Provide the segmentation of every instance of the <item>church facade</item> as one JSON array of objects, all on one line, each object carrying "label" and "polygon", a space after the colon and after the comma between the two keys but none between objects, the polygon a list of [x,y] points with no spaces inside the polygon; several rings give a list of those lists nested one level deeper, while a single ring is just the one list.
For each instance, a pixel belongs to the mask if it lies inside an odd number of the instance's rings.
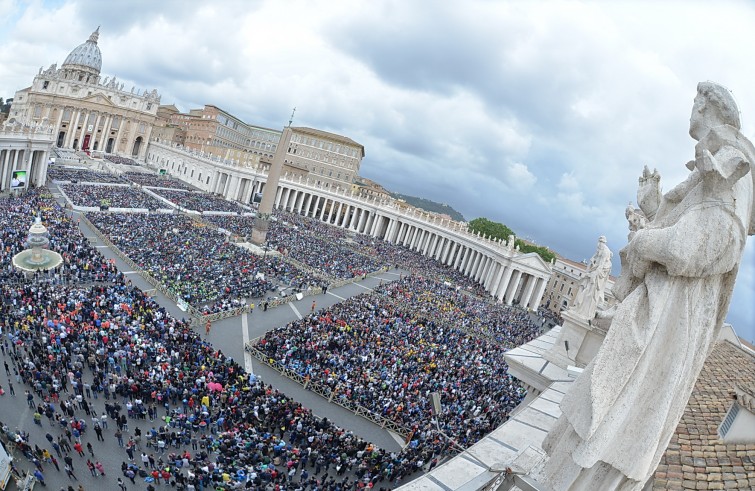
[{"label": "church facade", "polygon": [[124,85],[114,77],[103,77],[101,73],[102,57],[97,43],[99,35],[99,27],[85,42],[73,49],[59,68],[55,63],[45,70],[41,68],[30,86],[16,92],[9,114],[9,121],[15,120],[27,124],[43,124],[52,126],[54,145],[61,148],[119,154],[144,160],[161,99],[156,90],[125,90]]}]

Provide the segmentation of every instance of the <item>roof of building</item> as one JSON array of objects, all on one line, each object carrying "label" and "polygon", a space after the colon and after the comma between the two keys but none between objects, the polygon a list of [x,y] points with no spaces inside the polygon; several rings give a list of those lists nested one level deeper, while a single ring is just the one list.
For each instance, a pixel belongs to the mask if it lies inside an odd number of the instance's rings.
[{"label": "roof of building", "polygon": [[332,141],[335,141],[355,146],[359,148],[361,153],[361,158],[364,158],[365,154],[364,146],[347,137],[340,135],[320,130],[307,127],[292,127],[296,132],[308,134],[322,138],[326,138]]},{"label": "roof of building", "polygon": [[98,73],[101,71],[102,61],[101,53],[97,43],[99,35],[99,26],[90,36],[88,40],[75,48],[71,52],[64,61],[63,66],[70,65],[75,65],[82,66],[94,69]]},{"label": "roof of building", "polygon": [[744,390],[752,394],[755,390],[755,356],[727,341],[719,341],[707,358],[677,429],[656,471],[653,489],[659,490],[668,489],[755,489],[755,443],[743,444],[728,444],[719,438],[718,429],[732,404],[733,396],[737,390]]}]

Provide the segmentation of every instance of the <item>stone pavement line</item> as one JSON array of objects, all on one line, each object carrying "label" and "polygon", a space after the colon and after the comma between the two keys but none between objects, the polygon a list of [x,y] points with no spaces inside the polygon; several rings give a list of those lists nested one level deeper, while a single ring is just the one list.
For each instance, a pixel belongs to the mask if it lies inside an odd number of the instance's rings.
[{"label": "stone pavement line", "polygon": [[346,300],[346,298],[340,296],[334,293],[330,292],[328,292],[328,295],[332,295],[332,296],[337,298],[341,300]]},{"label": "stone pavement line", "polygon": [[354,285],[369,291],[373,291],[373,289],[362,285],[358,283],[353,283]]},{"label": "stone pavement line", "polygon": [[244,312],[241,316],[242,335],[244,350],[244,361],[245,371],[249,374],[254,374],[253,370],[252,357],[250,353],[245,349],[250,340],[249,333],[248,318],[249,314]]},{"label": "stone pavement line", "polygon": [[301,320],[303,317],[293,303],[294,302],[289,302],[288,304],[289,306],[293,311],[299,320]]}]

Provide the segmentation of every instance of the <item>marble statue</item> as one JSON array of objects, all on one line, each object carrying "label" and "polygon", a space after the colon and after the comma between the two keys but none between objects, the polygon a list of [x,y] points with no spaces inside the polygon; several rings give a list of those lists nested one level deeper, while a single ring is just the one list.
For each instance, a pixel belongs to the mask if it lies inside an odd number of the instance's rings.
[{"label": "marble statue", "polygon": [[[639,209],[634,208],[633,204],[630,202],[625,210],[625,216],[628,222],[629,230],[628,239],[626,240],[631,241],[637,231],[645,227],[647,221],[645,216],[643,212]],[[645,167],[646,172],[648,167]]]},{"label": "marble statue", "polygon": [[648,221],[645,228],[638,229],[622,253],[627,261],[613,290],[619,301],[603,346],[561,401],[562,415],[542,444],[549,457],[542,471],[542,480],[555,490],[641,490],[651,478],[677,426],[703,364],[725,318],[747,236],[755,233],[753,206],[755,147],[742,134],[737,106],[729,91],[715,83],[699,83],[690,121],[690,136],[698,142],[687,179],[663,196],[660,192],[659,179],[645,174],[638,191],[638,202]]},{"label": "marble statue", "polygon": [[605,236],[600,236],[595,253],[588,264],[588,268],[581,282],[573,305],[570,309],[570,312],[584,319],[589,320],[594,318],[598,307],[604,298],[605,287],[609,277],[612,265],[611,260],[613,255],[607,246]]},{"label": "marble statue", "polygon": [[506,245],[508,250],[511,251],[513,251],[515,246],[515,239],[516,239],[515,235],[511,234],[513,235],[509,235],[507,245]]}]

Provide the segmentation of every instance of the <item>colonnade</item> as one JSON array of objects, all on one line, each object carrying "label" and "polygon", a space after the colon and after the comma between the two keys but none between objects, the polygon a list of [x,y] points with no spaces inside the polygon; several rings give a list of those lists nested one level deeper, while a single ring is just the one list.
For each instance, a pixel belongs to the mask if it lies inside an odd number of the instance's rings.
[{"label": "colonnade", "polygon": [[[312,181],[300,176],[284,175],[280,179],[273,208],[306,216],[355,233],[363,234],[416,251],[462,273],[482,285],[493,299],[510,305],[515,304],[534,310],[540,306],[551,272],[551,266],[534,253],[524,254],[507,247],[504,243],[469,233],[465,224],[446,219],[441,219],[415,209],[403,209],[393,200],[377,200],[356,195],[346,191],[335,191],[318,186]],[[244,203],[250,203],[255,193],[261,192],[267,179],[263,166],[252,168],[239,166],[232,162],[204,157],[166,143],[151,142],[147,162],[201,189]]]},{"label": "colonnade", "polygon": [[281,179],[276,194],[274,208],[309,217],[340,228],[378,238],[410,249],[459,271],[481,285],[496,300],[511,305],[515,303],[525,308],[536,310],[540,305],[551,273],[550,266],[534,253],[522,254],[507,248],[504,244],[469,233],[462,229],[447,227],[452,221],[432,219],[426,214],[406,214],[386,205],[364,200],[346,193],[341,194],[319,189],[313,190],[309,185]]},{"label": "colonnade", "polygon": [[13,171],[26,171],[26,185],[43,186],[46,180],[47,169],[52,141],[52,131],[50,127],[19,126],[15,127],[8,125],[0,128],[0,191],[10,190]]}]

